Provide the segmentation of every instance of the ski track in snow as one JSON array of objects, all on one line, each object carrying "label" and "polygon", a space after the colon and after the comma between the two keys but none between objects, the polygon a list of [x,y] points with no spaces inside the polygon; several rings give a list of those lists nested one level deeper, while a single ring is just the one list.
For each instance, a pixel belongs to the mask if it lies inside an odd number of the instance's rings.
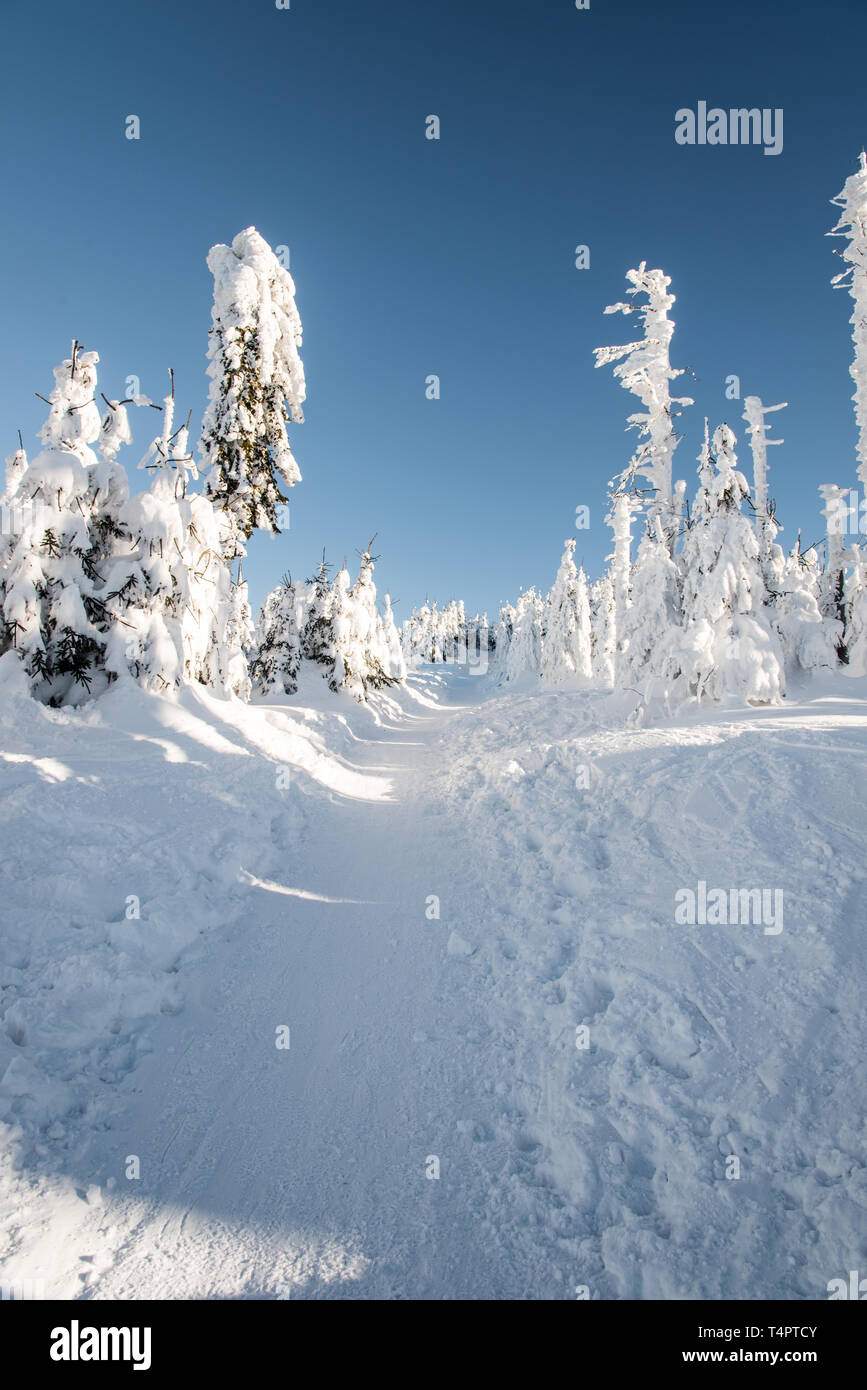
[{"label": "ski track in snow", "polygon": [[[595,1298],[824,1298],[827,1282],[867,1258],[867,1164],[864,1129],[863,789],[867,743],[866,683],[840,680],[780,709],[709,710],[649,728],[624,727],[622,696],[493,692],[486,681],[451,672],[413,677],[410,692],[368,711],[306,686],[291,706],[241,704],[186,691],[175,703],[118,691],[79,715],[18,706],[9,732],[3,816],[13,849],[3,888],[12,926],[3,943],[0,1116],[7,1132],[0,1195],[0,1283],[44,1278],[47,1296],[66,1298],[573,1298],[581,1285]],[[783,888],[785,928],[674,926],[675,891],[704,879],[710,886]],[[140,895],[142,920],[125,920],[124,902]],[[141,1158],[141,1180],[123,1176],[128,1154]],[[725,1180],[727,1156],[740,1158],[741,1178]],[[274,1046],[279,1026],[292,1029],[289,1050]],[[440,919],[425,916],[430,894],[440,897]],[[576,1048],[578,1026],[589,1028],[589,1048]],[[440,1161],[439,1180],[425,1177],[431,1155]]]}]

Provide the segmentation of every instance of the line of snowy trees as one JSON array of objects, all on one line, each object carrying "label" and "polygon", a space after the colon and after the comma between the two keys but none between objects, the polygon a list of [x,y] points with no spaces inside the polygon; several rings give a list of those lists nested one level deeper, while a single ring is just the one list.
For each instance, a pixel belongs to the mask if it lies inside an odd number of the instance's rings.
[{"label": "line of snowy trees", "polygon": [[373,571],[372,539],[361,556],[358,577],[353,585],[345,562],[332,579],[324,556],[315,576],[303,584],[287,576],[267,597],[256,625],[252,677],[257,692],[288,694],[296,692],[303,662],[319,668],[332,691],[346,691],[362,701],[372,692],[404,680],[406,667],[388,593],[381,613],[377,607]]},{"label": "line of snowy trees", "polygon": [[[270,595],[255,629],[241,568],[247,541],[256,528],[278,534],[286,493],[301,477],[288,440],[287,424],[302,422],[306,386],[300,351],[303,336],[292,277],[254,228],[247,228],[229,246],[215,245],[207,258],[215,283],[209,351],[209,397],[196,457],[189,445],[189,422],[175,424],[175,380],[161,406],[144,396],[112,401],[98,393],[97,355],[74,342],[70,356],[56,368],[38,454],[30,461],[22,445],[7,460],[0,540],[0,660],[19,661],[35,697],[53,705],[77,703],[99,694],[118,679],[132,678],[148,690],[167,691],[192,681],[247,700],[252,688],[292,690],[300,653],[323,667],[330,685],[364,698],[367,691],[404,675],[399,642],[388,602],[382,616],[376,611],[372,555],[365,551],[357,583],[351,587],[344,567],[330,585],[323,570],[307,591],[288,582]],[[132,443],[128,406],[159,410],[162,426],[138,465],[149,474],[149,487],[133,497],[118,453]]]},{"label": "line of snowy trees", "polygon": [[[693,401],[671,395],[670,384],[683,373],[671,365],[670,277],[643,264],[627,273],[636,302],[613,304],[606,313],[639,314],[644,336],[627,344],[596,349],[596,366],[616,363],[615,374],[644,407],[628,418],[640,441],[625,471],[611,484],[609,516],[614,544],[607,573],[591,585],[574,561],[575,540],[567,540],[558,575],[547,598],[531,589],[501,609],[495,637],[497,675],[506,682],[536,678],[549,686],[574,682],[635,690],[644,698],[739,698],[759,703],[782,699],[788,678],[797,673],[844,666],[855,674],[867,674],[867,548],[847,542],[852,516],[865,513],[836,483],[821,486],[827,530],[821,557],[816,547],[783,549],[776,540],[779,528],[768,490],[768,447],[783,441],[768,438],[769,416],[783,405],[766,406],[758,396],[747,396],[743,413],[752,456],[752,488],[739,467],[734,430],[722,423],[710,437],[707,420],[698,463],[698,486],[690,507],[685,482],[672,480],[677,437],[674,420]],[[855,353],[852,369],[858,430],[858,480],[867,490],[867,156],[861,154],[860,167],[834,201],[843,210],[833,234],[846,238],[845,269],[832,283],[848,287],[855,304],[852,318]]]},{"label": "line of snowy trees", "polygon": [[489,632],[487,614],[477,614],[468,618],[463,600],[452,600],[442,609],[437,603],[426,600],[420,607],[414,607],[410,618],[405,621],[401,636],[402,648],[406,664],[411,668],[426,663],[451,663],[477,665],[483,660],[486,666],[489,649],[493,648],[494,633]]}]

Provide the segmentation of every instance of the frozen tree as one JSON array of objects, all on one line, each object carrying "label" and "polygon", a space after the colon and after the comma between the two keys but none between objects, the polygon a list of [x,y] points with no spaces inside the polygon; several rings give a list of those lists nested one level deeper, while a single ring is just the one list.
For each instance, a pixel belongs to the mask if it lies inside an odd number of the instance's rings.
[{"label": "frozen tree", "polygon": [[262,694],[291,694],[297,691],[301,659],[301,634],[299,618],[303,600],[299,587],[289,576],[285,576],[280,585],[267,596],[256,625],[255,638],[256,654],[252,664],[251,676],[255,689]]},{"label": "frozen tree", "polygon": [[162,426],[138,466],[152,475],[149,489],[129,499],[121,516],[128,542],[126,550],[120,549],[110,567],[107,584],[112,621],[108,663],[117,675],[126,670],[147,688],[160,691],[176,687],[183,681],[198,682],[215,689],[246,695],[246,662],[232,628],[238,601],[223,554],[225,515],[216,511],[208,496],[191,493],[188,484],[199,476],[188,442],[189,417],[184,425],[174,428],[174,377],[171,391],[164,401]]},{"label": "frozen tree", "polygon": [[356,648],[361,655],[360,675],[363,687],[363,694],[394,684],[396,680],[389,674],[390,656],[383,626],[376,605],[376,590],[373,579],[375,560],[372,554],[374,536],[361,556],[358,580],[351,590],[351,602],[353,637]]},{"label": "frozen tree", "polygon": [[590,597],[592,637],[592,672],[593,678],[607,686],[613,686],[615,680],[616,650],[616,620],[614,586],[610,575],[606,575],[591,586]]},{"label": "frozen tree", "polygon": [[851,554],[851,567],[845,581],[844,604],[846,620],[845,642],[848,668],[853,675],[867,675],[867,551],[862,547],[856,547]]},{"label": "frozen tree", "polygon": [[750,491],[745,477],[737,468],[734,433],[724,424],[715,431],[713,443],[716,471],[701,506],[707,513],[687,531],[681,558],[683,574],[683,620],[679,659],[682,681],[690,697],[719,699],[737,694],[751,702],[762,703],[780,700],[784,689],[783,657],[779,641],[764,612],[766,596],[756,531],[740,510]]},{"label": "frozen tree", "polygon": [[554,584],[546,601],[541,667],[542,680],[547,684],[555,685],[581,678],[589,678],[591,674],[591,639],[589,598],[583,569],[579,572],[574,563],[575,539],[565,541],[565,548]]},{"label": "frozen tree", "polygon": [[[818,585],[818,601],[821,614],[840,623],[841,631],[845,629],[847,616],[845,593],[846,568],[850,558],[845,542],[845,532],[847,509],[845,493],[835,484],[820,485],[819,490],[824,502],[823,512],[826,522],[826,563]],[[845,664],[848,658],[845,637],[841,637],[838,649],[839,660]]]},{"label": "frozen tree", "polygon": [[642,685],[655,677],[667,678],[675,674],[671,660],[673,639],[680,624],[680,596],[678,566],[670,555],[658,521],[653,529],[649,528],[640,542],[631,580],[631,603],[618,623],[617,629],[621,651],[622,683],[632,685]]},{"label": "frozen tree", "polygon": [[336,692],[346,691],[361,703],[365,697],[365,652],[358,634],[366,624],[366,614],[359,614],[359,607],[350,587],[350,577],[344,563],[335,577],[331,590],[330,613],[333,636],[332,661],[329,676],[329,687]]},{"label": "frozen tree", "polygon": [[840,217],[831,235],[845,238],[848,244],[838,253],[846,264],[846,269],[834,277],[833,285],[848,289],[854,302],[851,320],[855,352],[850,372],[856,388],[853,396],[858,432],[858,477],[863,488],[867,491],[867,154],[861,152],[858,170],[847,179],[841,192],[832,200],[841,210]]},{"label": "frozen tree", "polygon": [[387,675],[399,681],[404,681],[406,674],[406,667],[399,634],[395,622],[389,594],[386,592],[384,599],[384,610],[381,621],[382,625],[381,639],[387,654]]},{"label": "frozen tree", "polygon": [[[612,528],[614,543],[614,552],[607,558],[611,560],[611,576],[614,600],[615,679],[619,680],[620,675],[621,629],[625,621],[630,602],[631,534],[632,515],[636,507],[635,499],[621,492],[613,496],[611,509],[607,520]],[[661,527],[659,514],[653,514],[650,519],[654,526]]]},{"label": "frozen tree", "polygon": [[[122,516],[127,547],[116,555],[109,570],[107,604],[112,620],[107,646],[107,664],[117,677],[127,671],[147,689],[165,690],[178,687],[184,676],[183,607],[187,599],[187,577],[184,559],[185,520],[179,500],[185,495],[187,474],[196,475],[195,464],[187,453],[187,428],[174,432],[174,389],[164,402],[162,428],[139,464],[153,471],[150,489],[129,499]],[[114,400],[103,423],[99,440],[105,457],[113,461],[120,444],[132,442],[125,406]]]},{"label": "frozen tree", "polygon": [[[301,476],[288,441],[286,422],[302,422],[306,387],[299,350],[302,340],[301,322],[294,300],[295,288],[292,278],[254,227],[236,235],[231,247],[215,245],[207,258],[215,283],[209,356],[210,394],[202,431],[202,447],[207,469],[206,491],[216,505],[229,511],[239,538],[247,539],[256,527],[279,533],[279,508],[287,499],[281,487],[291,487]],[[238,552],[229,533],[226,538],[226,558],[232,559]]]},{"label": "frozen tree", "polygon": [[818,558],[813,547],[802,553],[799,546],[784,557],[779,546],[773,544],[766,570],[770,577],[771,588],[767,614],[779,637],[785,659],[786,669],[791,675],[820,668],[834,668],[838,661],[838,651],[843,635],[843,623],[838,619],[822,615],[817,599],[820,580]]},{"label": "frozen tree", "polygon": [[105,635],[108,623],[104,598],[104,567],[123,531],[118,516],[125,500],[126,483],[124,471],[110,459],[101,466],[91,447],[100,435],[100,414],[95,402],[98,353],[81,351],[75,343],[71,356],[55,370],[55,385],[48,402],[51,410],[39,436],[44,446],[19,479],[16,496],[21,497],[25,477],[28,508],[4,562],[2,649],[15,648],[24,664],[35,695],[55,705],[80,700],[99,693],[112,678],[105,668]]},{"label": "frozen tree", "polygon": [[675,407],[684,407],[693,403],[690,398],[672,398],[669,383],[685,372],[670,365],[670,346],[675,324],[667,317],[676,297],[667,291],[671,279],[660,270],[648,271],[644,262],[636,269],[627,272],[631,295],[647,295],[643,304],[620,303],[606,307],[605,313],[639,314],[644,328],[644,339],[621,346],[596,348],[596,367],[624,359],[613,369],[623,386],[641,400],[644,410],[629,417],[629,427],[638,429],[642,442],[621,479],[618,491],[626,490],[636,477],[644,478],[652,492],[650,507],[651,519],[659,517],[670,552],[674,547],[680,523],[683,487],[672,485],[672,467],[677,438],[674,427]]},{"label": "frozen tree", "polygon": [[500,604],[494,640],[494,672],[499,682],[506,680],[508,671],[508,655],[512,640],[517,613],[516,607],[510,603]]},{"label": "frozen tree", "polygon": [[[306,606],[301,634],[301,652],[304,660],[326,667],[326,675],[330,674],[334,664],[334,629],[332,615],[334,593],[329,578],[329,569],[324,552],[316,573],[308,582]],[[350,587],[347,573],[345,588]]]},{"label": "frozen tree", "polygon": [[510,642],[506,654],[506,678],[510,683],[529,675],[538,677],[541,671],[544,603],[534,588],[521,592],[517,603]]},{"label": "frozen tree", "polygon": [[767,478],[767,446],[783,444],[783,439],[767,439],[768,424],[765,419],[767,414],[786,408],[786,403],[765,407],[758,396],[747,396],[743,418],[747,421],[754,464],[754,503],[756,524],[762,561],[766,559],[776,536],[776,526],[773,520],[773,508],[769,502]]}]

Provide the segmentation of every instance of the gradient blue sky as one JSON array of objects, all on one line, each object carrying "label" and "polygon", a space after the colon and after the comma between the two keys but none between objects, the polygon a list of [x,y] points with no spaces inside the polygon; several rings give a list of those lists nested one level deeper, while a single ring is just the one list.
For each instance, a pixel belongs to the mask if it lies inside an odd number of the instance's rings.
[{"label": "gradient blue sky", "polygon": [[[529,584],[550,585],[579,503],[591,506],[591,531],[579,533],[579,554],[595,575],[609,550],[605,484],[627,462],[636,437],[623,430],[634,400],[592,358],[592,347],[631,336],[628,320],[601,312],[625,293],[624,271],[644,259],[667,270],[677,297],[673,364],[693,369],[675,473],[693,484],[704,416],[732,424],[748,464],[741,403],[724,399],[725,376],[738,373],[743,391],[791,405],[772,420],[787,444],[770,455],[783,542],[819,537],[818,483],[855,484],[848,297],[828,284],[837,266],[831,205],[867,138],[865,0],[829,0],[820,6],[771,0],[729,0],[724,4],[595,0],[581,13],[570,0],[296,0],[283,12],[270,0],[176,5],[159,0],[71,5],[49,1],[5,9],[0,290],[4,335],[0,396],[3,454],[14,448],[18,426],[32,451],[53,371],[75,337],[100,353],[105,394],[119,396],[130,373],[158,400],[174,366],[180,407],[201,421],[211,296],[207,249],[253,223],[272,245],[288,244],[305,333],[306,423],[291,430],[304,481],[291,492],[291,530],[251,542],[248,575],[256,604],[286,569],[309,575],[323,546],[338,563],[378,532],[378,589],[390,589],[401,619],[427,594],[490,610]],[[680,147],[674,141],[674,112],[705,99],[709,105],[784,108],[784,152],[775,158],[753,147]],[[126,463],[137,489],[145,477],[134,468],[154,428],[155,412],[136,411]],[[576,244],[591,246],[591,269],[574,269]],[[427,114],[441,117],[441,141],[425,140]],[[425,399],[425,377],[440,375],[442,399]],[[141,140],[125,139],[126,115],[141,117]]]}]

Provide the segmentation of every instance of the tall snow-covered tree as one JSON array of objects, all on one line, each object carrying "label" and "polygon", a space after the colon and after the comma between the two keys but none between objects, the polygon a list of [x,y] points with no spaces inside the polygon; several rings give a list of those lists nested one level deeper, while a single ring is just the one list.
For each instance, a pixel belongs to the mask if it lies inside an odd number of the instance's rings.
[{"label": "tall snow-covered tree", "polygon": [[618,303],[607,307],[605,313],[639,314],[644,330],[644,338],[624,345],[597,348],[596,367],[620,361],[613,371],[624,387],[641,400],[645,410],[629,416],[628,427],[637,429],[642,441],[620,480],[617,491],[628,491],[638,477],[645,479],[651,491],[649,510],[651,521],[658,517],[670,551],[674,549],[679,527],[684,491],[683,484],[675,486],[672,479],[673,457],[677,442],[673,418],[693,401],[687,397],[675,398],[670,395],[670,383],[686,370],[671,368],[670,345],[675,325],[668,315],[676,297],[669,292],[670,278],[659,269],[648,271],[643,261],[638,268],[627,272],[631,295],[647,295],[644,304]]},{"label": "tall snow-covered tree", "polygon": [[847,245],[838,253],[846,264],[846,269],[833,278],[834,286],[848,289],[854,303],[851,319],[855,351],[850,373],[855,384],[854,402],[858,435],[857,451],[859,480],[863,489],[867,492],[867,153],[861,152],[858,170],[847,179],[841,192],[831,201],[841,208],[839,220],[830,235],[846,238]]},{"label": "tall snow-covered tree", "polygon": [[[301,356],[302,328],[294,297],[294,282],[266,242],[252,226],[236,236],[230,246],[213,246],[207,261],[215,282],[209,355],[210,395],[202,430],[202,448],[207,472],[206,493],[216,505],[229,511],[240,539],[247,539],[256,528],[279,534],[279,508],[287,499],[282,487],[290,488],[301,476],[287,437],[286,422],[302,423],[306,387]],[[232,559],[239,552],[227,536],[227,559]]]}]

